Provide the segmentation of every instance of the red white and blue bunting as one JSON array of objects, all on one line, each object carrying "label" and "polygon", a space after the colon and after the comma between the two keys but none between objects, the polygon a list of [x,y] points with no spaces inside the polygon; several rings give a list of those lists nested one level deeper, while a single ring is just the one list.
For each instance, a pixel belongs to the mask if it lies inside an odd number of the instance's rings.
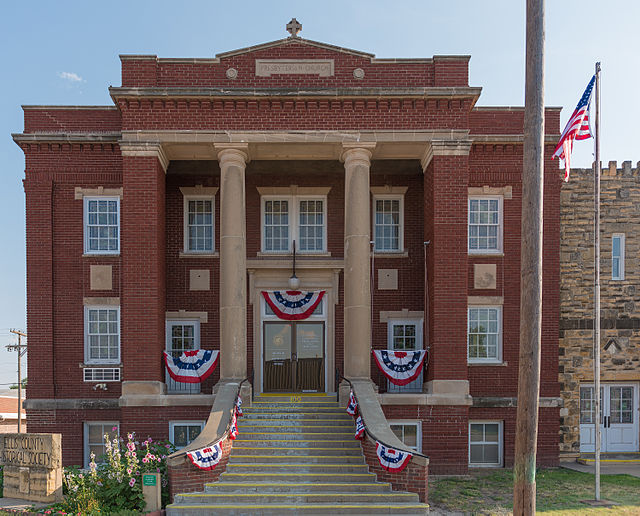
[{"label": "red white and blue bunting", "polygon": [[425,350],[413,351],[373,350],[373,354],[378,367],[391,383],[402,386],[410,383],[416,379],[420,375],[426,354]]},{"label": "red white and blue bunting", "polygon": [[355,439],[362,440],[364,436],[365,430],[365,426],[361,416],[358,416],[355,422],[356,429],[355,432]]},{"label": "red white and blue bunting", "polygon": [[164,352],[164,359],[167,370],[172,379],[177,382],[186,383],[201,383],[213,372],[218,363],[220,351],[214,350],[205,350],[201,349],[197,350],[184,351],[180,357],[174,358],[170,353]]},{"label": "red white and blue bunting", "polygon": [[240,396],[238,396],[235,406],[235,413],[237,417],[241,417],[243,416],[242,405],[242,400]]},{"label": "red white and blue bunting", "polygon": [[347,413],[354,417],[355,417],[358,411],[358,403],[352,390],[350,392],[348,405],[346,409]]},{"label": "red white and blue bunting", "polygon": [[376,441],[376,452],[382,468],[390,472],[397,473],[401,472],[407,465],[412,458],[412,454],[390,448]]},{"label": "red white and blue bunting", "polygon": [[285,320],[303,320],[308,318],[314,311],[320,303],[326,291],[313,291],[309,292],[293,291],[263,291],[262,294],[269,306],[278,318]]},{"label": "red white and blue bunting", "polygon": [[219,462],[222,456],[222,451],[220,446],[217,442],[215,445],[198,450],[187,452],[187,456],[192,463],[201,470],[213,470]]},{"label": "red white and blue bunting", "polygon": [[238,434],[237,421],[237,412],[235,408],[234,409],[229,429],[229,439],[231,440],[235,440]]}]

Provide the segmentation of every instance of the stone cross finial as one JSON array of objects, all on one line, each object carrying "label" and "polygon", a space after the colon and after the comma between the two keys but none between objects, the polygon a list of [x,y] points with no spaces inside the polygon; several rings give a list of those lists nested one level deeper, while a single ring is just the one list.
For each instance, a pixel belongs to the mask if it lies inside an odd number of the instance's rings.
[{"label": "stone cross finial", "polygon": [[297,35],[302,29],[302,24],[298,22],[296,18],[292,18],[290,22],[286,25],[286,29],[291,35],[291,37],[297,37]]}]

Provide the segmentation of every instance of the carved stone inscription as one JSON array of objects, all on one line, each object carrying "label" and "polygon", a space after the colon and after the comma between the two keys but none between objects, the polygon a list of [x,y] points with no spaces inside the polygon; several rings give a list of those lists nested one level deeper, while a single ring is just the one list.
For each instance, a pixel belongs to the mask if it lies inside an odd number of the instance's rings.
[{"label": "carved stone inscription", "polygon": [[4,496],[34,501],[53,502],[61,500],[62,494],[61,434],[12,433],[0,436],[0,465],[4,466]]},{"label": "carved stone inscription", "polygon": [[271,60],[261,59],[256,59],[256,76],[267,77],[274,75],[283,74],[287,75],[298,74],[317,75],[321,77],[334,76],[334,59],[328,59],[323,60],[319,59],[302,59],[298,60],[276,59]]}]

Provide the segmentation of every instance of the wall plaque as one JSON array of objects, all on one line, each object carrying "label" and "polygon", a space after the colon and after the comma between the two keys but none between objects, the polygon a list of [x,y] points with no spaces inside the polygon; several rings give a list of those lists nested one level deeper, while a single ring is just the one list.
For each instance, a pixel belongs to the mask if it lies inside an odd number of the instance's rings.
[{"label": "wall plaque", "polygon": [[291,75],[296,74],[317,75],[321,77],[334,76],[334,59],[300,59],[296,60],[282,59],[255,59],[256,68],[255,75],[262,77],[268,77],[272,75]]}]

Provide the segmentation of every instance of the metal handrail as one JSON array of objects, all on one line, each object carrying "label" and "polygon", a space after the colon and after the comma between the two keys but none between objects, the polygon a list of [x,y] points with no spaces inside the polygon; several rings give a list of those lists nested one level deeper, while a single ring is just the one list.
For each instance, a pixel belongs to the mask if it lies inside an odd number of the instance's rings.
[{"label": "metal handrail", "polygon": [[[389,445],[383,441],[378,438],[370,431],[365,422],[364,426],[365,428],[365,433],[375,441],[380,443],[388,448],[395,449],[394,447]],[[337,385],[338,385],[340,379],[345,380],[350,386],[353,393],[353,385],[351,381],[343,376],[341,374],[338,368],[336,368],[336,390],[338,391]],[[413,450],[405,450],[415,456],[415,455],[428,459],[430,458],[428,456]],[[355,393],[354,391],[354,396],[356,396]],[[363,421],[364,423],[364,416]]]}]

